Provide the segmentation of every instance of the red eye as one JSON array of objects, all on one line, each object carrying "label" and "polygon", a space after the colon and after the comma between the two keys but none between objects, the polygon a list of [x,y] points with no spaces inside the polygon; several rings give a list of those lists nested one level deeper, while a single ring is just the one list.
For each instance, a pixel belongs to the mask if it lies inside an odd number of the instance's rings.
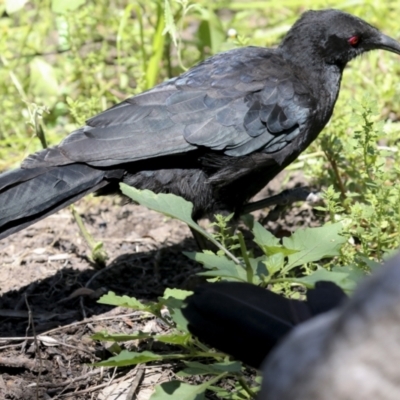
[{"label": "red eye", "polygon": [[356,36],[353,36],[348,39],[348,43],[352,46],[354,47],[355,46],[359,43],[359,38],[360,40],[359,36],[355,35]]}]

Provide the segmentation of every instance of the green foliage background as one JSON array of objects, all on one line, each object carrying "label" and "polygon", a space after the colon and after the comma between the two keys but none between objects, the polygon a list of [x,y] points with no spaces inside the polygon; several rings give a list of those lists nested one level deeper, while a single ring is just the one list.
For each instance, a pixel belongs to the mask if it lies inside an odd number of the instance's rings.
[{"label": "green foliage background", "polygon": [[[26,153],[40,149],[40,142],[31,139],[34,131],[29,128],[37,109],[46,108],[42,122],[50,144],[56,143],[87,118],[129,96],[142,91],[170,77],[175,76],[205,57],[239,45],[274,46],[303,10],[310,8],[317,9],[331,7],[342,9],[364,18],[395,38],[400,36],[398,20],[400,5],[397,1],[306,1],[294,0],[277,2],[261,1],[197,0],[189,3],[184,0],[95,1],[73,0],[6,0],[0,7],[0,50],[2,67],[0,71],[0,94],[2,101],[2,117],[0,121],[0,168],[4,169],[17,164]],[[400,68],[398,58],[381,52],[374,52],[357,60],[346,70],[342,93],[335,113],[336,117],[348,114],[348,106],[368,96],[386,116],[391,112],[399,109],[400,90],[396,78]],[[231,27],[237,31],[239,38],[231,38],[226,34]]]}]

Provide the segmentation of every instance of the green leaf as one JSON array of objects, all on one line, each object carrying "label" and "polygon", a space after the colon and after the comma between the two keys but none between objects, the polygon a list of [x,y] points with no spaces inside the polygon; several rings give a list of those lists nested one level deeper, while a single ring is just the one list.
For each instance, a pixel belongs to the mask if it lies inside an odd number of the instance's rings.
[{"label": "green leaf", "polygon": [[119,296],[111,291],[101,297],[98,301],[98,303],[116,306],[125,307],[140,311],[145,311],[153,314],[157,312],[161,305],[153,304],[145,305],[135,298],[124,295],[125,296]]},{"label": "green leaf", "polygon": [[254,237],[254,241],[261,247],[281,247],[280,242],[280,240],[267,230],[258,222],[254,222],[253,230],[252,230]]},{"label": "green leaf", "polygon": [[81,5],[85,4],[86,0],[67,0],[69,1],[63,0],[52,0],[51,5],[52,11],[56,13],[62,14],[68,12],[73,11],[80,7]]},{"label": "green leaf", "polygon": [[205,364],[198,362],[184,362],[187,367],[183,370],[176,375],[180,377],[185,377],[195,375],[217,375],[223,372],[236,373],[240,373],[242,366],[240,362],[227,361],[227,362],[218,363],[210,364]]},{"label": "green leaf", "polygon": [[184,299],[188,296],[194,292],[178,289],[171,289],[167,288],[164,293],[163,298],[159,298],[160,304],[164,305],[168,308],[170,312],[171,318],[176,324],[177,328],[185,332],[188,332],[187,321],[183,315],[181,310],[184,304]]},{"label": "green leaf", "polygon": [[170,333],[172,334],[164,335],[158,335],[154,336],[154,339],[160,342],[169,344],[180,345],[184,346],[187,344],[191,337],[192,336],[188,333],[180,334],[182,333]]},{"label": "green leaf", "polygon": [[[133,187],[131,187],[121,182],[120,186],[122,193],[129,197],[136,202],[147,207],[148,208],[184,222],[191,227],[197,230],[203,230],[196,224],[192,218],[193,204],[174,194],[156,194],[149,190],[139,190]],[[209,235],[205,232],[206,235]]]},{"label": "green leaf", "polygon": [[200,262],[206,268],[211,270],[209,271],[198,273],[198,275],[203,276],[217,276],[222,277],[229,278],[242,281],[247,282],[247,278],[246,271],[243,267],[236,264],[224,256],[219,256],[212,253],[186,252],[182,253],[191,259]]},{"label": "green leaf", "polygon": [[290,237],[283,238],[283,244],[285,248],[298,251],[296,253],[289,255],[287,264],[284,268],[282,272],[285,273],[289,271],[293,268],[311,262],[315,262],[324,258],[336,256],[340,254],[340,250],[342,246],[346,241],[345,237],[339,235],[342,229],[342,223],[336,223],[334,224],[327,224],[322,227],[315,228],[299,229]]},{"label": "green leaf", "polygon": [[150,400],[201,400],[205,400],[205,393],[206,387],[204,384],[196,386],[185,383],[178,381],[169,381],[171,382],[166,382],[160,385],[155,388],[155,393],[151,396]]},{"label": "green leaf", "polygon": [[197,223],[193,221],[192,216],[193,204],[182,198],[173,194],[156,194],[148,190],[139,190],[133,187],[131,187],[123,183],[120,183],[120,188],[123,194],[129,197],[136,202],[147,207],[148,208],[161,213],[167,216],[180,220],[196,231],[200,233],[228,255],[239,265],[240,261],[236,259],[233,255],[218,242],[210,234],[200,227]]},{"label": "green leaf", "polygon": [[254,235],[254,240],[260,247],[266,255],[270,256],[281,253],[283,255],[287,256],[293,254],[297,252],[297,250],[288,249],[284,247],[280,244],[280,240],[273,235],[267,230],[259,223],[255,221],[254,226],[252,231]]},{"label": "green leaf", "polygon": [[163,298],[166,299],[167,299],[170,297],[181,300],[185,300],[184,299],[194,293],[191,291],[190,291],[179,289],[173,288],[175,289],[167,288],[166,288],[164,292]]},{"label": "green leaf", "polygon": [[189,332],[188,327],[188,323],[186,319],[183,315],[182,313],[182,309],[183,303],[182,306],[178,308],[170,308],[171,318],[174,322],[179,330],[185,332]]},{"label": "green leaf", "polygon": [[264,263],[265,264],[269,274],[271,276],[280,271],[283,269],[285,260],[284,258],[284,254],[280,253],[275,253],[270,256],[265,258]]},{"label": "green leaf", "polygon": [[134,340],[139,340],[148,338],[153,336],[149,333],[141,332],[139,332],[135,334],[119,334],[109,333],[105,331],[101,331],[103,332],[97,332],[93,335],[90,337],[94,340],[105,341],[111,341],[120,342]]},{"label": "green leaf", "polygon": [[[149,362],[152,361],[158,361],[163,359],[163,356],[154,353],[149,351],[137,352],[133,352],[124,350],[116,356],[111,357],[107,360],[96,363],[93,365],[100,366],[121,367],[126,366]],[[174,358],[173,355],[168,354],[166,358]]]}]

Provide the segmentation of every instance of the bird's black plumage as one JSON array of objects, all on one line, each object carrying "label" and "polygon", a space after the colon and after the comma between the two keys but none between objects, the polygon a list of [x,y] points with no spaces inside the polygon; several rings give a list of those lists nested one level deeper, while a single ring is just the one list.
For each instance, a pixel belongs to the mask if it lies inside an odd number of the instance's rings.
[{"label": "bird's black plumage", "polygon": [[236,212],[278,173],[289,164],[314,140],[330,118],[339,92],[342,71],[347,62],[365,51],[381,48],[400,54],[400,45],[360,19],[336,10],[305,12],[276,49],[252,47],[236,49],[213,56],[182,75],[123,102],[88,120],[85,126],[73,132],[56,147],[44,150],[28,157],[19,169],[0,176],[0,238],[7,236],[69,204],[90,192],[100,190],[105,193],[119,192],[118,183],[123,182],[141,189],[146,188],[157,192],[174,193],[194,202],[194,218],[223,209]]},{"label": "bird's black plumage", "polygon": [[212,346],[229,354],[251,366],[258,368],[271,350],[281,340],[296,326],[319,314],[329,311],[342,303],[346,296],[338,286],[331,282],[318,282],[314,289],[307,290],[307,301],[302,301],[289,299],[257,286],[250,284],[235,282],[222,282],[200,286],[194,293],[186,299],[186,307],[182,309],[183,314],[188,321],[188,327],[192,334]]}]

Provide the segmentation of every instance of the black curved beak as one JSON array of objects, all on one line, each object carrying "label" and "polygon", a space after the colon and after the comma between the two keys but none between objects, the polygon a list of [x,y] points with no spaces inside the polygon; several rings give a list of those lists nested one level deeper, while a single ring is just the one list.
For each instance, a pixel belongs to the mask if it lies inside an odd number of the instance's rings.
[{"label": "black curved beak", "polygon": [[375,39],[368,44],[371,46],[370,49],[380,49],[392,52],[400,55],[400,43],[388,36],[383,34],[384,33],[379,33],[379,37],[378,35]]}]

